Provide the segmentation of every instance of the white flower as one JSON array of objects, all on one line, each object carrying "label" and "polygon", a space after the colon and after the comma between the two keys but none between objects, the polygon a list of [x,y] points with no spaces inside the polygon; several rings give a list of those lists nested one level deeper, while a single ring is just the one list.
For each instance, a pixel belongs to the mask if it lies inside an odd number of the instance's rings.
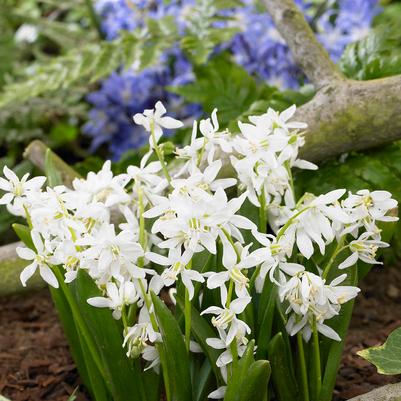
[{"label": "white flower", "polygon": [[237,256],[235,252],[223,261],[223,265],[228,270],[220,272],[209,272],[204,275],[208,277],[207,286],[210,289],[220,288],[221,294],[221,301],[223,305],[226,304],[227,298],[227,293],[226,282],[232,280],[235,284],[235,291],[238,298],[250,296],[247,290],[249,280],[247,276],[240,270],[252,268],[263,261],[262,256],[257,250],[249,255],[249,248],[253,245],[250,244],[243,248],[238,242],[235,246],[236,246],[240,255],[239,261],[237,260]]},{"label": "white flower", "polygon": [[300,207],[301,211],[294,210],[294,216],[290,218],[292,222],[285,232],[288,237],[294,237],[299,251],[308,259],[313,255],[314,251],[313,243],[317,244],[322,255],[325,253],[325,244],[333,241],[335,234],[333,227],[332,222],[336,222],[345,223],[349,222],[349,217],[338,205],[332,205],[346,192],[342,188],[317,197],[310,202],[306,202]]},{"label": "white flower", "polygon": [[232,341],[236,338],[237,334],[242,334],[245,332],[249,334],[251,331],[249,327],[246,323],[239,319],[238,319],[236,315],[241,314],[245,310],[246,306],[250,303],[251,299],[250,297],[245,297],[243,298],[238,298],[234,300],[230,303],[229,307],[223,307],[223,308],[215,306],[210,307],[203,311],[200,315],[207,314],[213,314],[218,316],[212,318],[212,324],[219,330],[226,330],[228,327],[228,331],[226,339],[226,346],[230,345]]},{"label": "white flower", "polygon": [[204,138],[203,145],[207,160],[210,165],[215,159],[217,157],[230,154],[233,150],[233,146],[232,142],[231,135],[227,130],[223,131],[219,131],[219,125],[217,117],[217,109],[214,109],[211,115],[211,121],[209,118],[204,120],[200,120],[200,131]]},{"label": "white flower", "polygon": [[343,269],[351,266],[355,264],[359,259],[366,263],[371,264],[381,264],[383,263],[375,260],[378,249],[381,248],[387,247],[390,245],[385,242],[373,239],[368,239],[373,235],[369,232],[365,232],[356,240],[352,241],[349,245],[349,249],[351,250],[352,254],[338,266],[339,269]]},{"label": "white flower", "polygon": [[[159,363],[158,355],[155,354],[155,348],[150,343],[154,344],[162,341],[161,335],[153,329],[150,319],[149,314],[146,307],[142,307],[139,314],[138,321],[135,325],[129,328],[124,338],[123,347],[127,346],[127,356],[130,357],[135,358],[142,354],[146,360],[153,362],[149,368],[153,367]],[[146,351],[149,347],[150,351]]]},{"label": "white flower", "polygon": [[152,252],[148,252],[145,254],[146,258],[155,263],[164,266],[169,266],[169,268],[164,270],[161,276],[165,286],[170,286],[174,284],[180,276],[183,283],[187,289],[189,294],[189,299],[192,300],[194,293],[194,287],[192,281],[204,282],[204,277],[197,271],[186,268],[192,255],[188,252],[181,253],[177,248],[170,249],[168,257],[163,256]]},{"label": "white flower", "polygon": [[281,302],[285,301],[288,302],[287,314],[293,312],[288,320],[286,328],[291,336],[302,330],[304,340],[309,341],[312,331],[313,318],[316,322],[317,330],[322,334],[336,341],[340,341],[340,338],[335,331],[323,322],[337,315],[338,315],[342,304],[356,297],[360,289],[352,286],[337,286],[346,279],[346,275],[342,275],[334,280],[328,286],[321,277],[307,271],[301,271],[299,274],[295,275],[287,282],[279,288],[279,295]]},{"label": "white flower", "polygon": [[290,121],[296,111],[296,105],[292,105],[281,113],[277,112],[271,108],[268,108],[267,112],[259,116],[250,116],[249,119],[253,124],[263,126],[275,133],[287,135],[288,131],[292,129],[305,129],[307,126],[307,124],[302,122]]},{"label": "white flower", "polygon": [[32,263],[25,267],[20,276],[21,283],[25,287],[28,279],[35,273],[38,268],[41,276],[49,285],[55,288],[59,287],[57,279],[55,275],[49,266],[52,264],[52,254],[48,250],[40,235],[37,231],[32,230],[31,235],[33,243],[36,249],[36,252],[29,248],[17,247],[16,251],[19,257],[25,260],[33,261]]},{"label": "white flower", "polygon": [[167,180],[158,174],[162,168],[160,161],[155,161],[147,164],[148,159],[152,152],[148,152],[141,160],[139,167],[135,166],[129,166],[127,171],[129,176],[138,184],[140,183],[145,187],[145,192],[149,191],[152,193],[160,193],[168,184]]},{"label": "white flower", "polygon": [[111,161],[106,161],[100,171],[96,173],[92,172],[89,172],[86,179],[75,179],[73,182],[73,188],[82,198],[81,202],[84,202],[88,204],[92,202],[101,202],[107,207],[111,207],[117,204],[122,203],[129,202],[130,198],[124,188],[131,178],[126,174],[122,174],[115,176],[111,170]]},{"label": "white flower", "polygon": [[139,113],[135,114],[133,118],[135,123],[144,127],[147,132],[154,130],[154,135],[156,140],[155,144],[151,136],[149,142],[151,147],[154,148],[157,144],[161,137],[163,133],[162,128],[173,129],[179,128],[183,126],[183,123],[171,117],[165,116],[164,118],[163,116],[166,112],[166,110],[162,103],[158,101],[155,106],[155,109],[146,109],[143,113]]},{"label": "white flower", "polygon": [[106,293],[107,297],[93,297],[88,299],[87,302],[92,306],[102,308],[109,308],[113,310],[113,317],[117,320],[121,318],[121,313],[123,306],[128,305],[134,304],[139,298],[134,283],[127,281],[117,286],[117,284],[113,282],[108,282],[106,285]]},{"label": "white flower", "polygon": [[20,181],[15,173],[6,166],[3,169],[4,176],[9,180],[0,177],[0,189],[6,192],[0,199],[0,205],[7,205],[10,212],[19,215],[25,213],[23,208],[24,204],[23,200],[30,193],[34,193],[38,192],[46,181],[46,177],[35,177],[29,180],[29,173],[25,174]]},{"label": "white flower", "polygon": [[190,194],[194,197],[201,196],[205,192],[216,191],[218,188],[225,189],[236,184],[236,179],[230,178],[216,179],[217,176],[222,167],[222,163],[220,160],[216,160],[206,167],[202,173],[196,166],[191,167],[188,178],[175,179],[170,183],[176,192],[183,194]]},{"label": "white flower", "polygon": [[384,191],[375,191],[371,192],[368,190],[361,190],[354,194],[349,194],[348,198],[343,201],[343,205],[355,219],[360,220],[369,217],[374,220],[383,221],[395,221],[399,218],[391,216],[386,216],[389,211],[397,206],[397,201],[391,198],[391,193]]},{"label": "white flower", "polygon": [[89,247],[82,252],[84,264],[88,263],[88,266],[95,265],[90,270],[91,277],[99,279],[103,283],[108,282],[112,276],[119,281],[123,281],[126,276],[130,278],[144,278],[146,271],[136,266],[136,263],[139,257],[143,256],[143,252],[142,247],[131,238],[130,232],[123,231],[116,235],[114,225],[105,224],[98,230],[93,233],[87,235],[77,241],[77,245]]}]

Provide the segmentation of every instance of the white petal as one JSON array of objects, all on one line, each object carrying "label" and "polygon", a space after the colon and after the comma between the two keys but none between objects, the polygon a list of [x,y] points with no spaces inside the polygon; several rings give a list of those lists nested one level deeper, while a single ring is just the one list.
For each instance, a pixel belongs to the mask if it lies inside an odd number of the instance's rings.
[{"label": "white petal", "polygon": [[44,281],[48,283],[51,286],[55,288],[59,288],[59,284],[55,275],[51,269],[47,265],[43,264],[42,263],[39,267],[40,274]]},{"label": "white petal", "polygon": [[356,252],[354,252],[337,267],[340,269],[344,269],[353,265],[358,261],[358,253]]},{"label": "white petal", "polygon": [[230,308],[235,314],[239,314],[243,312],[246,307],[250,302],[251,301],[251,297],[245,297],[241,298],[238,298],[231,302],[230,304]]},{"label": "white petal", "polygon": [[110,307],[111,303],[109,299],[104,297],[92,297],[87,300],[87,303],[92,306],[101,308]]},{"label": "white petal", "polygon": [[212,392],[208,395],[208,398],[213,399],[222,399],[224,398],[227,386],[221,386],[216,390]]},{"label": "white petal", "polygon": [[26,288],[26,283],[28,279],[32,277],[35,272],[37,268],[37,263],[35,262],[31,263],[31,264],[24,268],[20,275],[20,280],[24,288],[25,286]]},{"label": "white petal", "polygon": [[318,331],[324,335],[325,336],[336,341],[341,341],[341,339],[339,335],[331,328],[328,326],[324,324],[318,323],[317,326]]},{"label": "white petal", "polygon": [[14,194],[12,193],[5,193],[0,199],[0,205],[6,205],[12,202],[13,198],[14,198]]},{"label": "white petal", "polygon": [[146,258],[154,263],[164,266],[171,265],[172,263],[169,258],[166,257],[153,252],[146,252],[145,255]]},{"label": "white petal", "polygon": [[308,259],[313,255],[314,250],[312,242],[309,237],[304,231],[298,231],[297,234],[296,240],[297,246],[300,252]]},{"label": "white petal", "polygon": [[16,250],[17,254],[21,259],[28,260],[32,260],[34,259],[36,255],[34,251],[28,248],[21,247],[17,247]]},{"label": "white petal", "polygon": [[227,268],[230,268],[234,266],[237,260],[237,256],[235,251],[232,245],[228,240],[225,234],[223,232],[220,236],[222,242],[223,248],[223,256],[222,258],[223,266]]},{"label": "white petal", "polygon": [[159,121],[158,121],[162,127],[169,129],[174,129],[179,128],[183,126],[183,124],[182,122],[171,117],[166,116],[159,119]]}]

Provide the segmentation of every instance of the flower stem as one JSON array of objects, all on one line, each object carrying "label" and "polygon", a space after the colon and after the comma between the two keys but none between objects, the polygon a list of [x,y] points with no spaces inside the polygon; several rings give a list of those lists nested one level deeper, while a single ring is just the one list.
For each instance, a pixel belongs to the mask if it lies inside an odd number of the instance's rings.
[{"label": "flower stem", "polygon": [[314,356],[315,372],[316,386],[315,390],[316,392],[315,397],[316,401],[318,401],[320,395],[322,383],[321,365],[320,356],[319,338],[317,328],[316,317],[313,318],[313,323],[312,327],[313,331],[313,346],[314,350],[313,352]]},{"label": "flower stem", "polygon": [[189,297],[189,292],[187,288],[185,288],[185,338],[185,342],[187,351],[189,354],[190,346],[191,324],[191,303]]},{"label": "flower stem", "polygon": [[309,392],[308,385],[307,370],[306,366],[304,349],[303,342],[302,333],[298,331],[297,335],[297,339],[299,358],[301,374],[302,383],[303,395],[303,400],[305,401],[309,401]]},{"label": "flower stem", "polygon": [[[145,226],[145,220],[143,214],[144,214],[143,193],[142,187],[139,184],[138,187],[137,191],[138,197],[139,219],[139,242],[142,247],[144,251],[146,250],[147,242]],[[143,258],[141,258],[141,260],[137,263],[143,265]]]},{"label": "flower stem", "polygon": [[154,125],[153,120],[150,125],[150,131],[153,144],[156,154],[161,164],[163,172],[169,184],[171,183],[171,177],[168,171],[166,161],[165,163],[164,157],[157,143],[154,130]]},{"label": "flower stem", "polygon": [[34,229],[33,228],[33,226],[32,221],[27,207],[24,203],[23,207],[25,212],[27,222],[30,230]]},{"label": "flower stem", "polygon": [[260,205],[259,210],[259,231],[262,233],[266,233],[267,226],[266,213],[266,197],[264,187],[262,189],[261,195],[259,195],[259,201]]},{"label": "flower stem", "polygon": [[280,229],[277,235],[276,240],[278,241],[283,234],[284,234],[286,230],[293,222],[299,215],[310,209],[308,206],[301,210],[289,219]]},{"label": "flower stem", "polygon": [[345,239],[345,235],[341,237],[334,251],[324,269],[322,275],[322,279],[326,279],[334,262],[337,255],[347,248],[348,248],[348,246],[344,246]]}]

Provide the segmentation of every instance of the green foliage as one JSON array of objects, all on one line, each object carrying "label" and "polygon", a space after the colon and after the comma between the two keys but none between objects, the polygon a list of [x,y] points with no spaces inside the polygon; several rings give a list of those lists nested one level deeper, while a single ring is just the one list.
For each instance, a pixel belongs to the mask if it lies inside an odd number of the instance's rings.
[{"label": "green foliage", "polygon": [[[318,195],[337,188],[345,188],[350,191],[354,192],[360,189],[378,190],[380,189],[390,191],[394,198],[401,202],[401,142],[395,142],[395,143],[376,149],[371,150],[364,153],[353,153],[344,158],[336,160],[329,161],[320,166],[318,171],[298,171],[295,177],[295,184],[298,195],[305,192],[310,192]],[[401,224],[397,223],[395,229],[392,249],[384,249],[384,255],[390,258],[394,256],[401,257]]]},{"label": "green foliage", "polygon": [[394,75],[401,73],[401,31],[399,23],[390,24],[384,23],[372,29],[365,38],[357,42],[348,45],[343,54],[340,61],[340,66],[345,75],[351,78],[362,80],[374,79]]},{"label": "green foliage", "polygon": [[187,31],[181,40],[180,44],[183,50],[187,52],[196,64],[201,64],[206,62],[210,54],[217,45],[229,41],[235,33],[239,32],[239,29],[235,27],[216,27],[216,23],[228,19],[218,15],[223,10],[240,6],[243,2],[236,0],[198,0],[192,9],[187,21],[188,25]]},{"label": "green foliage", "polygon": [[[245,120],[248,115],[266,112],[268,107],[273,107],[278,110],[283,110],[294,103],[299,104],[305,103],[313,95],[308,86],[299,92],[291,91],[279,92],[277,88],[258,81],[244,69],[232,61],[228,54],[222,54],[210,60],[207,65],[194,67],[195,81],[179,87],[170,87],[171,91],[184,97],[186,101],[200,104],[205,112],[210,114],[214,108],[218,109],[219,124],[223,127],[227,127],[230,122],[241,119]],[[234,131],[238,130],[234,121],[230,126]]]},{"label": "green foliage", "polygon": [[174,400],[179,401],[191,401],[192,397],[192,388],[191,381],[189,360],[180,328],[176,320],[165,304],[161,301],[159,297],[152,293],[152,300],[163,339],[163,352],[167,366],[163,366],[163,369],[167,369],[171,381],[170,386],[175,396]]},{"label": "green foliage", "polygon": [[94,81],[109,74],[121,65],[129,66],[134,65],[139,69],[145,68],[157,61],[161,53],[172,45],[177,36],[177,30],[173,18],[168,16],[158,20],[147,20],[145,28],[137,30],[131,33],[125,32],[117,40],[110,42],[90,43],[80,48],[71,50],[65,55],[55,58],[43,65],[37,67],[34,75],[29,77],[24,81],[6,85],[3,92],[0,96],[0,107],[15,102],[22,102],[45,93],[68,87],[84,79]]},{"label": "green foliage", "polygon": [[391,333],[384,344],[380,346],[374,347],[359,351],[358,354],[359,355],[373,364],[377,367],[378,373],[389,375],[401,374],[401,328],[398,328]]}]

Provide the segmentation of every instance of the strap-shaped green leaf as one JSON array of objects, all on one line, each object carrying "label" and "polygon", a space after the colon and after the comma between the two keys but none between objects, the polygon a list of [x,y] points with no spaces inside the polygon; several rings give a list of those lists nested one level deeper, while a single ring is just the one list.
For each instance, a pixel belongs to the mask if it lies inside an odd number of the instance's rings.
[{"label": "strap-shaped green leaf", "polygon": [[264,285],[263,290],[260,297],[258,311],[258,315],[257,346],[257,357],[262,359],[267,357],[267,353],[268,345],[271,339],[273,322],[275,311],[275,306],[277,295],[277,288],[275,284],[271,282],[267,276]]},{"label": "strap-shaped green leaf", "polygon": [[[100,367],[108,388],[112,396],[113,401],[143,401],[139,390],[141,383],[141,372],[131,362],[126,356],[122,346],[122,326],[120,322],[113,319],[110,311],[106,309],[92,307],[87,303],[87,299],[92,297],[101,295],[99,290],[93,281],[85,271],[79,270],[77,277],[71,284],[67,285],[61,283],[61,288],[65,291],[71,291],[66,296],[71,308],[75,321],[79,320],[78,328],[85,336],[84,340],[91,343],[97,349],[89,348],[93,358],[100,358]],[[95,363],[99,367],[99,360]],[[75,306],[71,305],[75,300]],[[98,355],[93,355],[95,351]]]},{"label": "strap-shaped green leaf", "polygon": [[254,355],[254,351],[255,343],[253,339],[249,343],[243,355],[239,361],[237,367],[233,371],[232,376],[233,377],[229,378],[227,387],[224,399],[224,401],[240,401],[241,393],[243,385],[244,380],[249,369],[251,365],[255,362]]},{"label": "strap-shaped green leaf", "polygon": [[401,374],[401,328],[396,328],[389,336],[384,344],[380,346],[371,347],[358,352],[359,355],[376,366],[378,373],[389,375]]},{"label": "strap-shaped green leaf", "polygon": [[251,364],[243,380],[243,384],[240,393],[240,401],[258,401],[267,399],[266,395],[267,395],[269,381],[271,370],[269,362],[265,360],[259,360]]},{"label": "strap-shaped green leaf", "polygon": [[272,379],[276,396],[277,396],[278,401],[296,401],[300,399],[300,394],[295,376],[294,369],[290,355],[290,351],[288,348],[281,332],[279,332],[273,337],[268,346],[268,358],[270,362],[272,371]]},{"label": "strap-shaped green leaf", "polygon": [[[320,394],[320,401],[331,401],[339,366],[345,342],[345,338],[351,318],[354,302],[354,300],[352,300],[343,305],[339,316],[335,317],[331,323],[332,327],[339,335],[342,340],[340,341],[331,341],[333,340],[323,338],[320,348],[321,352],[322,362],[324,367],[323,374],[322,386]],[[352,285],[356,285],[358,282],[358,271],[356,267],[353,267],[349,273],[347,284]]]},{"label": "strap-shaped green leaf", "polygon": [[13,223],[15,224],[12,224],[12,227],[15,232],[20,240],[29,248],[33,250],[36,250],[34,244],[33,244],[30,232],[31,231],[29,227],[22,224],[17,223]]},{"label": "strap-shaped green leaf", "polygon": [[164,359],[165,365],[161,367],[168,370],[168,375],[171,381],[172,399],[176,401],[192,401],[192,388],[190,371],[189,358],[183,338],[183,335],[177,322],[173,315],[164,303],[160,299],[160,298],[153,293],[151,294],[155,312],[162,336],[163,340]]},{"label": "strap-shaped green leaf", "polygon": [[[221,352],[209,346],[206,342],[207,338],[211,338],[216,337],[216,334],[205,319],[200,314],[196,308],[192,306],[191,309],[191,330],[192,334],[201,347],[206,356],[210,362],[212,368],[217,379],[222,380],[220,369],[216,366],[216,362]],[[177,297],[177,304],[181,311],[184,311],[184,304],[182,298]]]}]

